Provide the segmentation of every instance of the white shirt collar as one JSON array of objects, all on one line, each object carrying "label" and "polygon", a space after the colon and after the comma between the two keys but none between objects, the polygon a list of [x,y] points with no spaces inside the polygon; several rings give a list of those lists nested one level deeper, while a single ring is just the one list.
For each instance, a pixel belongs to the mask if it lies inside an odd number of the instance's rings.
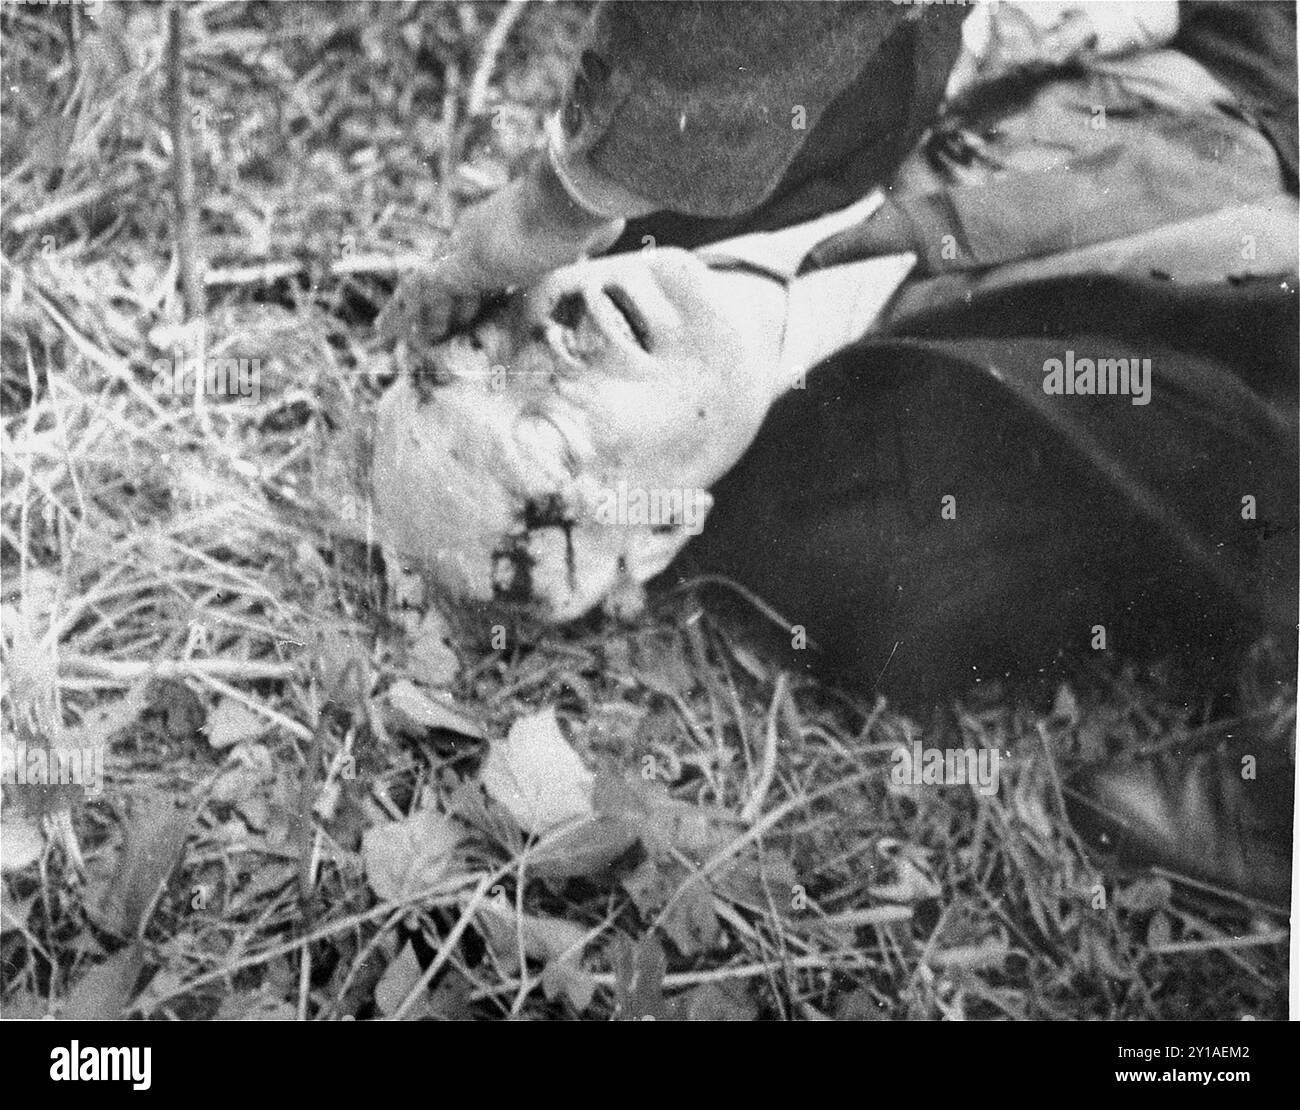
[{"label": "white shirt collar", "polygon": [[777,376],[778,393],[794,386],[808,370],[830,355],[854,342],[869,330],[917,262],[912,253],[876,257],[798,275],[801,266],[813,248],[830,237],[868,219],[884,201],[878,191],[848,207],[806,223],[776,231],[749,234],[699,248],[695,253],[714,269],[744,268],[767,276],[787,287],[787,316]]}]

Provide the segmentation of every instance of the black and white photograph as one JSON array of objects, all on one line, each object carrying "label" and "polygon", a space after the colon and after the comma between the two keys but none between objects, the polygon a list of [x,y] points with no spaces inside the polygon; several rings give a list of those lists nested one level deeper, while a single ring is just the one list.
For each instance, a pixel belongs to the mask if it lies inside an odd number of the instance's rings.
[{"label": "black and white photograph", "polygon": [[4,0],[0,7],[0,909],[0,1015],[45,1037],[31,1076],[164,1092],[149,1070],[181,1050],[136,1048],[175,1022],[221,1022],[223,1042],[269,1051],[246,1021],[799,1021],[1105,1023],[1108,1048],[1079,1050],[1091,1080],[1111,1086],[1249,1084],[1248,1026],[1300,1017],[1291,964],[1300,555],[1300,230],[1296,4],[1290,0],[680,0]]}]

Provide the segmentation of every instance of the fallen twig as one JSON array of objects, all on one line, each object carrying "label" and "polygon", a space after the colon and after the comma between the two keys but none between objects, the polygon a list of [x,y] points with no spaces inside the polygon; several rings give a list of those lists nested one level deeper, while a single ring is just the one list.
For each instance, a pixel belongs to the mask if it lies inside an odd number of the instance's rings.
[{"label": "fallen twig", "polygon": [[198,243],[198,231],[188,97],[184,76],[182,12],[179,0],[174,0],[169,10],[168,68],[169,118],[172,143],[173,179],[177,216],[175,235],[180,265],[181,284],[188,319],[201,319],[205,312],[206,303]]},{"label": "fallen twig", "polygon": [[[206,286],[231,286],[267,284],[309,271],[311,265],[308,261],[284,260],[209,269],[204,276]],[[327,264],[329,275],[337,277],[364,274],[388,275],[414,268],[428,260],[424,253],[406,252],[401,254],[389,255],[374,253],[339,259]]]},{"label": "fallen twig", "polygon": [[11,225],[12,233],[20,236],[57,221],[118,194],[131,186],[132,178],[128,176],[119,176],[113,180],[94,185],[66,195],[55,197],[36,211],[15,217]]},{"label": "fallen twig", "polygon": [[486,107],[490,81],[496,66],[496,62],[513,27],[523,13],[526,5],[526,0],[509,0],[500,11],[495,22],[484,43],[480,57],[471,81],[466,103],[466,114],[471,119],[483,112]]},{"label": "fallen twig", "polygon": [[299,670],[294,664],[224,659],[208,659],[137,661],[106,659],[76,654],[60,655],[60,670],[130,681],[143,677],[171,678],[196,677],[219,677],[233,679],[258,680],[286,678],[293,676]]},{"label": "fallen twig", "polygon": [[1210,938],[1198,940],[1171,942],[1149,946],[1148,951],[1154,954],[1170,954],[1243,948],[1283,943],[1289,936],[1289,929],[1276,929],[1263,933],[1234,937]]}]

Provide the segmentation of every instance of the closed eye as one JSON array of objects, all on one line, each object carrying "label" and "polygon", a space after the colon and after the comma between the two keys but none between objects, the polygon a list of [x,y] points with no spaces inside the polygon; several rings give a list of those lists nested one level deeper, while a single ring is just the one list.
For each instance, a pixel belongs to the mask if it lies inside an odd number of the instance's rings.
[{"label": "closed eye", "polygon": [[607,285],[602,290],[625,320],[638,346],[649,354],[649,330],[644,317],[631,297],[622,287],[615,285]]}]

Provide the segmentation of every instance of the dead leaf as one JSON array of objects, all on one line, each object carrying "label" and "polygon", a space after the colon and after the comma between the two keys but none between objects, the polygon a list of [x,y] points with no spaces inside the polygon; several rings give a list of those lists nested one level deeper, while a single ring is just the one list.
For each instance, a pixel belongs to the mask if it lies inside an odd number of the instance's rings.
[{"label": "dead leaf", "polygon": [[593,777],[563,736],[553,709],[549,708],[513,722],[505,742],[492,743],[480,777],[488,795],[509,812],[517,824],[527,832],[540,834],[563,824],[594,815],[592,804]]},{"label": "dead leaf", "polygon": [[689,957],[710,949],[717,941],[719,926],[715,909],[713,892],[708,880],[692,873],[680,863],[672,859],[646,859],[631,873],[620,881],[642,917],[652,917],[672,901],[662,924],[663,930],[681,954]]},{"label": "dead leaf", "polygon": [[191,813],[172,804],[171,799],[139,800],[132,808],[126,831],[122,853],[99,899],[87,904],[87,911],[99,927],[122,937],[136,937],[143,929],[155,899],[181,859],[192,818]]},{"label": "dead leaf", "polygon": [[0,820],[0,869],[5,873],[20,870],[39,860],[45,843],[39,819],[24,813],[15,805],[5,806]]},{"label": "dead leaf", "polygon": [[[406,998],[418,983],[423,972],[412,944],[408,942],[386,968],[375,989],[375,1004],[384,1016],[389,1017],[397,1012]],[[420,1020],[431,1013],[431,1002],[426,991],[425,996],[417,1001],[407,1013],[406,1020]]]},{"label": "dead leaf", "polygon": [[767,912],[769,896],[779,905],[787,904],[799,880],[798,873],[789,856],[779,849],[766,847],[761,859],[756,854],[735,859],[717,868],[711,875],[711,881],[716,891],[727,899]]},{"label": "dead leaf", "polygon": [[478,724],[459,710],[449,695],[439,696],[422,691],[409,681],[399,680],[388,690],[386,699],[394,717],[394,722],[401,732],[421,732],[433,729],[442,729],[480,740],[487,736]]},{"label": "dead leaf", "polygon": [[623,937],[615,945],[613,955],[616,1003],[614,1020],[676,1020],[680,1018],[679,1006],[665,998],[663,992],[663,983],[667,967],[664,950],[652,933],[635,943]]},{"label": "dead leaf", "polygon": [[412,679],[430,686],[448,686],[455,680],[460,668],[459,658],[449,643],[449,635],[446,623],[437,609],[430,609],[423,615],[409,642],[407,656],[407,669]]},{"label": "dead leaf", "polygon": [[209,741],[212,747],[221,750],[242,742],[255,739],[267,731],[269,726],[265,719],[234,699],[228,697],[222,699],[208,719],[207,730]]},{"label": "dead leaf", "polygon": [[49,1016],[49,1004],[47,1000],[36,994],[24,991],[16,991],[12,998],[7,1000],[4,1010],[4,1017],[5,1021],[26,1020],[39,1020]]},{"label": "dead leaf", "polygon": [[639,658],[637,664],[637,675],[642,684],[661,693],[676,693],[684,695],[692,691],[699,683],[699,676],[683,653],[685,649],[679,641],[665,642],[656,640],[640,644]]},{"label": "dead leaf", "polygon": [[685,1015],[687,1021],[752,1021],[757,1019],[758,1009],[752,997],[746,992],[741,984],[734,982],[704,984],[690,991],[685,997]]},{"label": "dead leaf", "polygon": [[1016,781],[1012,799],[1012,808],[1015,815],[1024,828],[1035,835],[1041,845],[1051,845],[1058,826],[1050,815],[1048,799],[1050,780],[1048,773],[1042,762],[1031,758]]},{"label": "dead leaf", "polygon": [[1115,897],[1116,904],[1121,908],[1140,913],[1149,912],[1167,907],[1172,899],[1173,889],[1169,880],[1158,876],[1144,876],[1118,888]]},{"label": "dead leaf", "polygon": [[525,958],[548,960],[581,953],[588,932],[582,927],[562,919],[519,914],[512,903],[502,895],[481,902],[478,922],[482,925],[485,938],[499,957],[515,960],[514,970],[519,971],[518,958],[521,944]]},{"label": "dead leaf", "polygon": [[878,998],[871,987],[862,986],[838,998],[834,1011],[837,1021],[884,1020],[888,1018],[888,1009]]},{"label": "dead leaf", "polygon": [[195,739],[204,727],[207,713],[204,703],[184,682],[172,679],[157,679],[150,683],[145,695],[147,704],[141,715],[141,720],[159,732],[161,739],[173,743],[182,743]]},{"label": "dead leaf", "polygon": [[683,956],[690,957],[708,951],[716,944],[720,931],[712,888],[706,878],[692,874],[680,887],[681,891],[664,917],[662,924],[664,932]]},{"label": "dead leaf", "polygon": [[314,662],[325,702],[350,708],[362,704],[370,689],[371,683],[369,654],[356,637],[340,628],[323,626],[317,631],[314,641]]},{"label": "dead leaf", "polygon": [[211,800],[220,803],[240,803],[256,794],[275,779],[275,764],[269,748],[262,744],[246,744],[236,748],[231,754],[228,766],[224,767],[213,783],[210,793]]},{"label": "dead leaf", "polygon": [[620,884],[628,894],[642,917],[651,917],[665,905],[672,894],[673,884],[657,861],[652,858],[646,858],[632,871],[621,878]]},{"label": "dead leaf", "polygon": [[624,753],[629,752],[634,747],[640,724],[649,711],[643,707],[620,701],[593,704],[588,710],[582,733],[583,740],[588,746],[605,745]]},{"label": "dead leaf", "polygon": [[63,1020],[119,1020],[132,1000],[136,983],[144,966],[143,946],[136,941],[93,967],[73,985],[64,1003],[61,1016]]},{"label": "dead leaf", "polygon": [[545,961],[541,983],[548,1000],[564,995],[577,1012],[585,1010],[594,995],[596,982],[581,966],[581,959],[587,936],[587,929],[561,919],[518,914],[513,906],[503,898],[489,900],[482,905],[478,921],[489,944],[498,957],[509,962],[515,973],[520,973],[520,950],[521,944],[524,958]]},{"label": "dead leaf", "polygon": [[883,840],[878,844],[878,851],[893,863],[895,877],[892,882],[868,886],[868,891],[873,897],[886,901],[902,903],[914,903],[940,896],[941,889],[930,873],[925,851],[913,845]]},{"label": "dead leaf", "polygon": [[1102,931],[1085,923],[1079,934],[1078,951],[1084,963],[1091,971],[1116,980],[1133,980],[1135,973],[1125,968],[1118,963],[1112,951],[1110,940]]},{"label": "dead leaf", "polygon": [[563,995],[577,1013],[581,1013],[587,1009],[593,999],[597,985],[594,977],[582,969],[575,959],[554,959],[544,967],[542,975],[543,992],[549,1001]]},{"label": "dead leaf", "polygon": [[639,834],[633,826],[618,818],[597,817],[574,828],[546,836],[528,855],[529,873],[545,878],[566,878],[576,876],[594,876],[607,869],[627,853],[639,840]]},{"label": "dead leaf", "polygon": [[728,840],[728,827],[737,823],[735,817],[719,809],[694,805],[671,798],[662,785],[637,778],[629,779],[613,773],[602,773],[596,780],[593,791],[593,805],[602,816],[619,818],[638,831],[650,851],[659,856],[676,850],[697,857],[712,854]]},{"label": "dead leaf", "polygon": [[447,817],[428,805],[420,808],[405,819],[374,826],[363,835],[361,852],[368,881],[377,895],[385,900],[400,901],[431,888],[446,875],[453,861],[460,838],[460,829]]}]

